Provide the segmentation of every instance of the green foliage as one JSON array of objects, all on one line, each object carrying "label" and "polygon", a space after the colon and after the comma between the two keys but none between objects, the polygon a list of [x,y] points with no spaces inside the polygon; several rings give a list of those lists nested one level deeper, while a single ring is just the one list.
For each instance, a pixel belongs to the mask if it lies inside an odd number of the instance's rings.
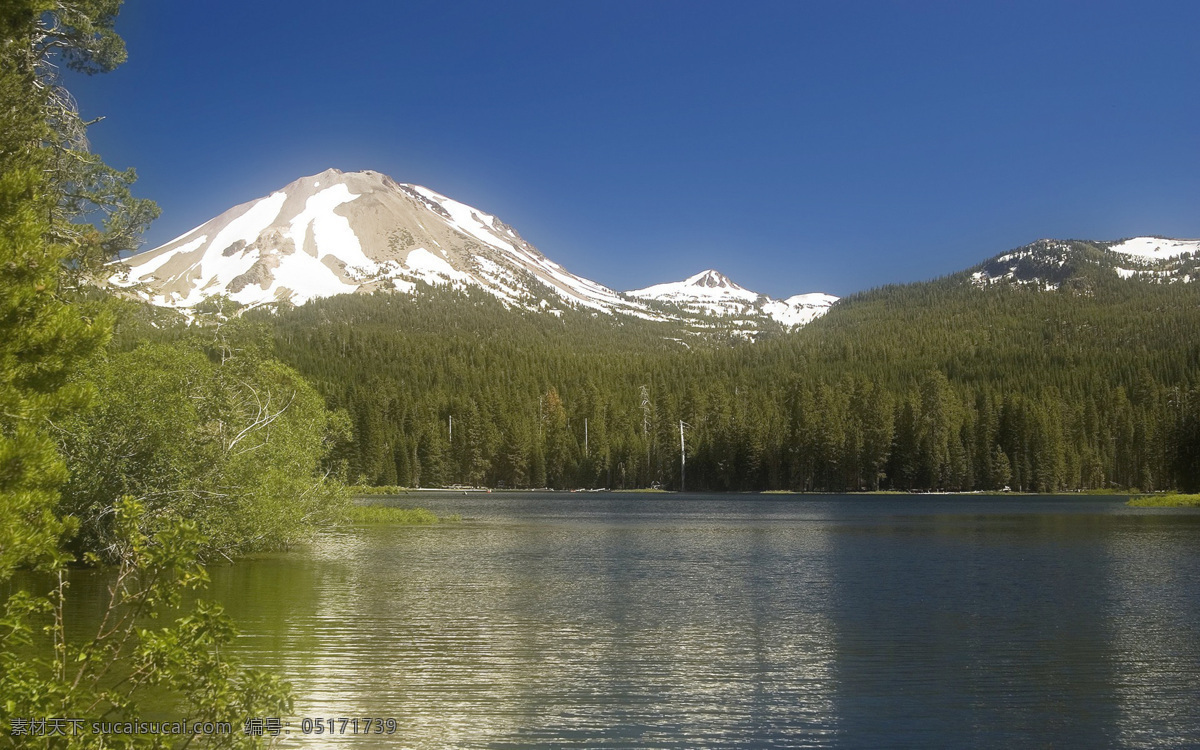
[{"label": "green foliage", "polygon": [[1167,399],[1168,403],[1167,407],[1174,417],[1170,438],[1168,442],[1172,467],[1179,489],[1189,492],[1200,492],[1200,387],[1194,386],[1190,389],[1177,387],[1170,390]]},{"label": "green foliage", "polygon": [[[111,171],[86,149],[85,128],[57,73],[61,65],[84,72],[107,71],[124,60],[124,47],[111,28],[120,1],[100,0],[48,3],[35,0],[13,0],[0,7],[0,468],[0,513],[15,522],[0,528],[0,580],[6,579],[18,565],[33,564],[55,567],[64,561],[57,541],[71,526],[54,518],[52,511],[57,489],[67,474],[46,428],[52,422],[86,405],[91,392],[86,383],[70,380],[73,373],[102,346],[108,335],[110,320],[68,304],[68,278],[98,266],[97,252],[130,247],[132,239],[155,211],[151,204],[131,200],[126,190],[134,175]],[[85,223],[97,209],[105,215],[102,229]]]},{"label": "green foliage", "polygon": [[1200,475],[1200,285],[1154,284],[1095,274],[1082,286],[1046,291],[1001,284],[981,289],[956,278],[877,290],[840,301],[829,314],[797,332],[768,335],[751,344],[692,337],[668,325],[571,312],[560,318],[505,309],[494,300],[439,289],[416,299],[399,295],[343,296],[252,318],[273,329],[278,354],[312,381],[331,407],[348,414],[354,436],[343,457],[356,482],[414,487],[465,484],[511,487],[678,487],[679,419],[685,420],[689,490],[1012,490],[1050,492],[1138,486],[1153,489],[1190,486]]},{"label": "green foliage", "polygon": [[359,485],[349,488],[353,495],[395,495],[406,494],[410,492],[412,488],[408,488],[394,485],[364,486]]},{"label": "green foliage", "polygon": [[43,237],[44,224],[38,220],[36,210],[39,185],[30,172],[13,172],[0,175],[0,392],[0,514],[14,522],[0,525],[0,580],[6,579],[18,565],[35,563],[52,565],[61,562],[56,543],[67,527],[54,518],[51,511],[57,488],[67,474],[47,430],[48,423],[86,405],[91,390],[84,384],[70,382],[71,374],[104,343],[108,332],[104,320],[85,320],[58,295],[58,274],[68,254],[64,246],[46,244]]},{"label": "green foliage", "polygon": [[126,61],[126,49],[123,41],[113,28],[123,0],[60,0],[53,2],[35,0],[17,5],[33,12],[31,36],[28,49],[40,61],[46,61],[57,55],[70,69],[87,74],[109,72]]},{"label": "green foliage", "polygon": [[[0,581],[7,595],[0,620],[0,747],[164,747],[170,742],[161,736],[84,734],[70,738],[19,733],[18,721],[64,717],[126,721],[140,718],[140,700],[148,696],[195,719],[238,721],[249,715],[278,715],[290,709],[289,688],[270,676],[240,667],[228,654],[235,632],[220,608],[203,602],[184,608],[184,597],[207,582],[200,555],[211,532],[221,550],[285,542],[304,519],[283,515],[311,504],[326,415],[318,397],[288,367],[254,356],[220,357],[221,366],[171,343],[128,363],[135,376],[154,390],[139,401],[119,364],[108,359],[84,376],[85,365],[107,342],[113,318],[74,286],[83,277],[103,275],[105,261],[136,246],[140,232],[158,208],[129,194],[134,172],[113,170],[88,151],[84,124],[57,72],[63,67],[87,73],[107,71],[124,60],[124,45],[112,28],[121,0],[10,0],[0,4],[0,517]],[[76,531],[78,519],[54,512],[69,467],[56,449],[57,439],[115,474],[93,474],[79,462],[69,468],[84,489],[69,498],[86,510],[83,542],[102,541],[100,551],[86,550],[85,561],[95,566],[103,557],[114,564],[111,597],[96,633],[76,633],[64,616],[68,587],[66,539]],[[169,416],[145,397],[174,398],[195,432],[184,439],[217,465],[199,465],[172,445]],[[262,739],[238,733],[221,737],[192,737],[182,740],[194,746],[255,747]],[[224,502],[174,506],[164,502],[170,487],[193,499],[197,492],[222,493]],[[105,456],[106,429],[150,462],[140,467],[130,455]],[[97,417],[83,414],[99,384],[103,392]],[[137,445],[140,428],[147,428],[160,446]],[[178,404],[180,392],[198,400]]]},{"label": "green foliage", "polygon": [[115,543],[112,510],[121,497],[133,496],[146,506],[148,524],[177,518],[194,520],[206,540],[206,553],[226,556],[286,547],[335,517],[346,496],[339,482],[329,479],[320,467],[331,445],[327,441],[333,421],[318,394],[293,370],[246,347],[208,355],[193,340],[168,344],[148,344],[126,352],[116,352],[97,362],[84,377],[101,394],[94,409],[61,423],[59,433],[64,455],[75,470],[63,493],[62,511],[81,520],[80,549],[108,552]]},{"label": "green foliage", "polygon": [[67,249],[58,272],[68,272],[73,282],[107,275],[112,269],[104,264],[121,254],[136,250],[145,227],[160,213],[153,201],[135,198],[129,189],[136,180],[136,171],[112,169],[88,149],[87,128],[61,78],[62,67],[90,74],[110,71],[125,60],[125,46],[113,28],[122,0],[64,0],[52,3],[35,0],[11,0],[0,18],[3,46],[0,50],[0,126],[0,175],[23,168],[34,169],[46,188],[30,198],[48,220],[42,230],[47,242]]},{"label": "green foliage", "polygon": [[1134,507],[1200,507],[1200,494],[1188,494],[1169,493],[1158,495],[1142,495],[1131,498],[1127,504]]},{"label": "green foliage", "polygon": [[[70,631],[63,615],[67,589],[66,572],[57,570],[53,591],[41,597],[20,590],[7,600],[0,625],[6,647],[0,651],[0,691],[5,707],[0,726],[0,747],[143,748],[168,746],[169,738],[147,734],[92,734],[88,729],[71,738],[21,734],[16,720],[55,717],[103,717],[103,721],[126,722],[143,720],[145,705],[138,700],[152,695],[160,711],[165,706],[195,721],[224,721],[239,726],[246,716],[279,716],[292,709],[289,686],[257,670],[243,668],[229,653],[236,631],[219,606],[199,601],[184,613],[179,610],[185,594],[203,588],[209,579],[197,556],[202,539],[193,523],[184,520],[163,525],[151,536],[142,532],[144,509],[133,499],[123,499],[113,510],[119,556],[106,609],[95,633],[86,636]],[[259,739],[238,732],[233,735],[191,738],[195,745],[205,747],[256,747]],[[156,620],[174,617],[170,625],[156,626]]]}]

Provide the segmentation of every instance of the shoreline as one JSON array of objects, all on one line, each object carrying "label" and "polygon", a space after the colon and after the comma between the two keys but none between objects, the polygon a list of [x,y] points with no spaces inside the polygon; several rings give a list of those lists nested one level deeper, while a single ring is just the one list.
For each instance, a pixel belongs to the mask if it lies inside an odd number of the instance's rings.
[{"label": "shoreline", "polygon": [[741,496],[893,496],[902,497],[925,496],[1052,497],[1125,497],[1129,498],[1192,497],[1177,493],[1147,494],[1135,490],[1066,490],[1058,492],[1042,492],[1003,490],[970,490],[964,491],[930,490],[818,491],[776,490],[753,491],[693,490],[680,491],[657,488],[614,489],[608,488],[555,489],[551,488],[498,488],[476,487],[430,488],[381,487],[370,488],[349,486],[351,497],[358,499],[377,497],[398,497],[415,494],[467,495],[472,494],[602,494],[697,495]]}]

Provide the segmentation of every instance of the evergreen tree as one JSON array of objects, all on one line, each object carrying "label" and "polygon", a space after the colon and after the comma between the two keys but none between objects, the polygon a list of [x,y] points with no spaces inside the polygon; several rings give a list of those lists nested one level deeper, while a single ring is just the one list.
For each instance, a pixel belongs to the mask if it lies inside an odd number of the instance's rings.
[{"label": "evergreen tree", "polygon": [[[22,717],[104,717],[117,722],[139,718],[137,699],[148,687],[160,694],[169,691],[178,709],[201,721],[252,715],[276,715],[291,708],[287,686],[264,674],[242,669],[227,651],[236,632],[219,607],[198,603],[180,617],[182,593],[207,581],[199,560],[200,539],[194,522],[183,518],[164,524],[132,497],[119,498],[107,510],[115,579],[101,628],[89,637],[67,629],[64,537],[74,530],[76,518],[58,519],[54,508],[68,472],[53,439],[62,425],[80,418],[95,389],[82,371],[110,335],[111,318],[94,310],[72,286],[80,276],[94,274],[112,254],[134,247],[142,227],[156,211],[151,204],[128,197],[132,172],[115,172],[87,151],[81,120],[57,73],[58,65],[88,73],[105,71],[124,60],[124,46],[112,29],[120,0],[10,0],[0,5],[0,518],[0,583],[8,583],[18,566],[35,566],[54,574],[57,584],[47,593],[18,589],[7,596],[0,618],[0,692],[7,708],[0,720],[0,736],[13,739],[12,720]],[[160,747],[159,737],[128,735],[119,740],[122,747]],[[48,735],[28,738],[24,746],[60,747],[62,739]],[[146,627],[150,617],[177,616],[170,626]],[[105,216],[98,228],[84,221],[94,209]],[[110,478],[96,483],[120,489],[121,480]],[[139,468],[153,473],[157,467],[152,461]],[[266,494],[284,489],[275,483]]]}]

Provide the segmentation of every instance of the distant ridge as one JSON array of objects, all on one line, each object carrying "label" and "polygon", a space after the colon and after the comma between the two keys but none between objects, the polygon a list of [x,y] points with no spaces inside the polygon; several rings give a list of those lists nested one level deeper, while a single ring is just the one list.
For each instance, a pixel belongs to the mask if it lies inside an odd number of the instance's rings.
[{"label": "distant ridge", "polygon": [[1158,283],[1187,283],[1200,278],[1200,240],[1174,239],[1146,236],[1107,242],[1093,241],[1043,239],[997,256],[965,272],[972,283],[980,286],[1007,283],[1053,290],[1065,284],[1090,284],[1105,278],[1133,279]]},{"label": "distant ridge", "polygon": [[815,293],[796,295],[783,300],[776,300],[738,285],[725,275],[713,269],[707,269],[682,281],[665,283],[627,292],[630,297],[673,304],[695,314],[729,317],[765,316],[787,326],[802,325],[825,313],[838,298],[829,294]]},{"label": "distant ridge", "polygon": [[[295,304],[338,294],[384,290],[416,295],[423,284],[483,290],[510,307],[561,315],[568,309],[683,323],[696,330],[717,328],[753,337],[767,324],[800,327],[825,314],[839,298],[820,292],[775,299],[741,286],[716,269],[707,269],[685,279],[622,293],[572,273],[545,256],[495,216],[418,185],[400,183],[375,171],[347,172],[331,169],[294,181],[267,196],[234,207],[164,245],[119,262],[127,272],[115,274],[112,283],[159,305],[187,309],[214,295],[226,295],[242,305]],[[979,287],[1002,283],[1056,289],[1065,283],[1085,286],[1109,277],[1163,283],[1186,283],[1200,277],[1200,241],[1144,236],[1109,242],[1044,239],[999,255],[957,276]]]}]

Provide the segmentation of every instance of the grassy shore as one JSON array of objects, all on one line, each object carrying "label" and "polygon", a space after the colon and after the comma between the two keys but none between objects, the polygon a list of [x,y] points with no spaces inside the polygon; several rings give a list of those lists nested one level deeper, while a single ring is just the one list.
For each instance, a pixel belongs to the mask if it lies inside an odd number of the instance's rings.
[{"label": "grassy shore", "polygon": [[1136,507],[1200,507],[1200,494],[1188,494],[1171,493],[1160,495],[1143,495],[1131,498],[1127,504]]},{"label": "grassy shore", "polygon": [[394,495],[407,494],[412,491],[411,488],[396,486],[379,486],[375,487],[367,486],[351,486],[351,494],[358,496],[369,495]]},{"label": "grassy shore", "polygon": [[426,525],[441,523],[461,521],[461,517],[457,515],[439,517],[432,512],[423,508],[404,508],[380,505],[351,505],[346,510],[346,520],[352,523],[365,524]]}]

